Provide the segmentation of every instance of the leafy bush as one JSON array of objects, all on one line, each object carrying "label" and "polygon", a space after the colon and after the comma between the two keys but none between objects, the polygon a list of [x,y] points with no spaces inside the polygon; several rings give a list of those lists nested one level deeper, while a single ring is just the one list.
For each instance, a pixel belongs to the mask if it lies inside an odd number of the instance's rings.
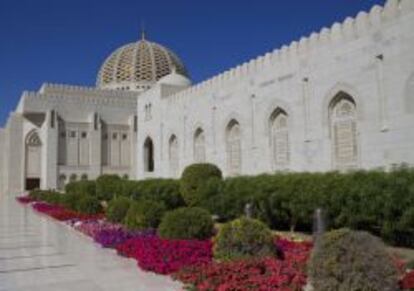
[{"label": "leafy bush", "polygon": [[398,290],[398,272],[394,264],[383,243],[377,238],[366,232],[354,231],[347,229],[340,229],[325,234],[314,249],[309,264],[309,273],[313,287],[318,291],[345,290],[374,290],[393,291]]},{"label": "leafy bush", "polygon": [[116,223],[121,223],[124,219],[127,213],[131,203],[131,200],[125,197],[119,197],[111,200],[106,211],[106,216],[109,221]]},{"label": "leafy bush", "polygon": [[158,202],[149,200],[140,200],[140,201],[132,203],[132,205],[130,206],[125,218],[125,224],[129,230],[143,230],[151,228],[157,228],[166,210],[165,206],[162,202]]},{"label": "leafy bush", "polygon": [[65,185],[65,192],[68,194],[75,193],[73,194],[90,195],[95,196],[96,194],[96,181],[82,180],[80,181],[71,182]]},{"label": "leafy bush", "polygon": [[276,255],[276,249],[273,240],[273,236],[270,229],[265,224],[258,220],[241,217],[222,226],[214,240],[214,258],[221,260],[227,260],[251,258],[257,258]]},{"label": "leafy bush", "polygon": [[185,201],[188,206],[197,206],[201,201],[200,190],[209,179],[214,178],[222,179],[222,173],[220,169],[216,166],[212,164],[193,164],[185,168],[182,175],[180,182],[180,190],[183,197]]},{"label": "leafy bush", "polygon": [[92,196],[82,196],[78,202],[77,203],[77,209],[80,213],[87,214],[97,214],[102,212],[103,210],[99,200],[96,197]]},{"label": "leafy bush", "polygon": [[41,200],[48,203],[57,205],[60,204],[61,198],[62,196],[63,195],[58,192],[50,191],[46,191],[42,193],[40,200]]},{"label": "leafy bush", "polygon": [[171,179],[146,179],[148,180],[136,181],[123,181],[124,189],[123,196],[133,197],[136,201],[143,200],[152,200],[156,201],[163,202],[167,209],[170,210],[180,207],[184,206],[184,202],[181,196],[179,188],[179,181]]},{"label": "leafy bush", "polygon": [[49,190],[33,190],[29,192],[29,197],[37,201],[41,201],[52,204],[59,204],[61,199],[61,194],[58,192],[53,191]]},{"label": "leafy bush", "polygon": [[118,175],[103,175],[99,177],[98,177],[96,181],[96,192],[98,199],[107,201],[111,200],[114,196],[120,195],[121,191],[121,185],[123,181],[121,179]]},{"label": "leafy bush", "polygon": [[194,207],[192,208],[181,208],[167,212],[163,218],[159,227],[159,234],[162,238],[171,239],[198,239],[200,240],[208,238],[212,235],[214,226],[210,213],[208,211],[201,208]]},{"label": "leafy bush", "polygon": [[390,172],[372,171],[359,171],[344,173],[335,172],[323,173],[279,173],[267,175],[228,178],[223,181],[217,178],[206,181],[200,191],[201,202],[199,206],[204,208],[219,216],[222,223],[243,216],[246,203],[253,203],[253,217],[260,220],[271,227],[281,230],[297,230],[307,232],[312,232],[312,217],[316,208],[321,207],[325,210],[329,226],[336,229],[346,227],[359,230],[365,230],[381,237],[391,244],[410,247],[414,247],[414,229],[412,229],[412,208],[414,208],[414,170],[407,168],[397,168]]},{"label": "leafy bush", "polygon": [[62,194],[62,196],[60,202],[61,205],[66,208],[75,211],[77,211],[78,206],[78,202],[80,201],[83,196],[84,195],[73,193],[65,193],[67,194]]}]

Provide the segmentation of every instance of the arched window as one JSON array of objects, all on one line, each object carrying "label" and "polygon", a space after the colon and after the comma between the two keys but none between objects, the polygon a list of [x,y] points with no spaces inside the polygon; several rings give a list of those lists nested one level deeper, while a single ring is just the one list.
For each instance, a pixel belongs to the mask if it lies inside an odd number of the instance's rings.
[{"label": "arched window", "polygon": [[341,170],[356,168],[358,164],[358,152],[357,129],[357,109],[353,98],[344,92],[339,92],[330,104],[330,117],[331,135],[333,155],[334,167]]},{"label": "arched window", "polygon": [[154,147],[152,139],[149,137],[147,137],[144,143],[144,171],[147,172],[153,172],[154,170]]},{"label": "arched window", "polygon": [[270,118],[271,142],[273,161],[273,165],[274,169],[281,170],[285,169],[289,166],[290,154],[289,138],[288,121],[288,116],[285,111],[278,108],[273,113]]},{"label": "arched window", "polygon": [[241,173],[242,161],[241,137],[241,133],[240,124],[236,120],[231,120],[226,129],[226,140],[227,162],[227,166],[229,175],[237,175]]},{"label": "arched window", "polygon": [[195,131],[194,138],[194,150],[193,148],[194,156],[194,161],[197,163],[203,163],[206,161],[205,142],[205,138],[204,131],[200,128],[199,128]]},{"label": "arched window", "polygon": [[179,166],[179,151],[178,140],[176,136],[174,135],[172,135],[169,140],[169,160],[170,174],[172,177],[176,177],[177,175],[178,170]]}]

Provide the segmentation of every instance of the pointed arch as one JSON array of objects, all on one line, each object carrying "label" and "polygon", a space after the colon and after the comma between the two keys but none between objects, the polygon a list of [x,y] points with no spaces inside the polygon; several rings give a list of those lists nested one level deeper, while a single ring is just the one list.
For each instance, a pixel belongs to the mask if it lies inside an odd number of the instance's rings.
[{"label": "pointed arch", "polygon": [[170,174],[172,177],[176,177],[178,173],[179,165],[179,146],[177,137],[174,134],[170,136],[169,141],[169,152],[168,150],[169,156],[169,162]]},{"label": "pointed arch", "polygon": [[195,132],[193,137],[194,143],[193,154],[194,152],[194,161],[197,163],[203,163],[207,160],[206,159],[205,136],[204,131],[201,127],[198,127]]},{"label": "pointed arch", "polygon": [[289,168],[290,156],[289,129],[289,120],[288,115],[285,110],[284,110],[279,107],[277,107],[270,116],[269,123],[270,121],[270,141],[272,154],[273,168],[276,170],[283,170]]},{"label": "pointed arch", "polygon": [[344,170],[356,168],[358,165],[358,156],[359,152],[358,145],[358,117],[357,106],[354,98],[349,94],[344,91],[339,91],[332,99],[329,105],[329,115],[330,133],[332,148],[332,153],[334,168],[340,170]]},{"label": "pointed arch", "polygon": [[241,129],[240,125],[238,121],[233,118],[228,124],[226,128],[226,140],[227,162],[227,167],[229,175],[237,175],[241,174],[242,164],[242,152],[241,133]]},{"label": "pointed arch", "polygon": [[25,179],[26,189],[29,190],[40,188],[41,176],[42,151],[42,143],[38,132],[35,128],[27,134],[25,141]]},{"label": "pointed arch", "polygon": [[144,160],[144,171],[147,172],[154,172],[155,165],[154,162],[154,145],[152,139],[148,136],[145,140],[143,148]]}]

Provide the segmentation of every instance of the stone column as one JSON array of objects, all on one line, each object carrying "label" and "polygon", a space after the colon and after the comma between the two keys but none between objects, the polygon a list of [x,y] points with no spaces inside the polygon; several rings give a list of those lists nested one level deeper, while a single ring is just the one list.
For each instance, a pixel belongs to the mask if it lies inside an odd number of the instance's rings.
[{"label": "stone column", "polygon": [[42,144],[41,157],[41,189],[57,189],[58,187],[58,145],[58,129],[57,114],[55,110],[48,110],[46,114],[45,120],[41,129],[41,140]]},{"label": "stone column", "polygon": [[376,66],[376,74],[379,102],[380,112],[379,121],[380,119],[381,132],[385,132],[389,130],[388,123],[387,100],[387,97],[385,92],[384,85],[385,80],[384,75],[384,56],[381,54],[376,56],[375,60]]},{"label": "stone column", "polygon": [[102,123],[100,115],[95,112],[90,116],[89,131],[89,139],[90,147],[89,145],[90,157],[90,165],[89,178],[94,179],[98,177],[102,174]]},{"label": "stone column", "polygon": [[23,121],[24,119],[22,115],[18,113],[12,113],[9,118],[6,129],[5,144],[5,171],[4,176],[5,184],[4,189],[10,193],[13,194],[24,191],[25,186],[25,182],[24,159],[25,155],[23,131]]},{"label": "stone column", "polygon": [[129,175],[130,179],[136,177],[137,177],[138,172],[137,171],[137,143],[138,123],[137,125],[138,120],[137,115],[132,115],[129,119],[129,134],[130,140],[129,138],[130,144],[130,171]]}]

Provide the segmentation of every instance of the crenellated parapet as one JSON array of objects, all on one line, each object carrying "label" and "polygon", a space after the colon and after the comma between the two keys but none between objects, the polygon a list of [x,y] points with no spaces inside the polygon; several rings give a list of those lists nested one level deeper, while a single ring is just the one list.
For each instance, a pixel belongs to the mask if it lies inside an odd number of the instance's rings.
[{"label": "crenellated parapet", "polygon": [[110,90],[103,90],[90,87],[85,87],[65,85],[55,84],[44,84],[38,92],[31,92],[27,91],[23,92],[22,101],[23,102],[20,106],[31,102],[42,101],[47,103],[66,104],[72,103],[81,104],[87,104],[97,106],[108,106],[124,108],[135,108],[137,103],[137,92]]},{"label": "crenellated parapet", "polygon": [[388,0],[383,7],[377,5],[373,6],[369,12],[359,12],[355,18],[347,17],[342,23],[336,22],[329,28],[324,27],[318,32],[313,32],[308,36],[301,37],[299,41],[293,41],[288,45],[284,45],[279,49],[274,50],[228,70],[207,80],[174,94],[168,98],[170,102],[185,102],[186,99],[201,96],[206,92],[222,87],[223,85],[228,86],[235,82],[248,78],[270,67],[288,67],[296,63],[301,59],[305,58],[327,47],[338,45],[344,42],[362,38],[403,17],[407,14],[414,13],[414,0]]}]

